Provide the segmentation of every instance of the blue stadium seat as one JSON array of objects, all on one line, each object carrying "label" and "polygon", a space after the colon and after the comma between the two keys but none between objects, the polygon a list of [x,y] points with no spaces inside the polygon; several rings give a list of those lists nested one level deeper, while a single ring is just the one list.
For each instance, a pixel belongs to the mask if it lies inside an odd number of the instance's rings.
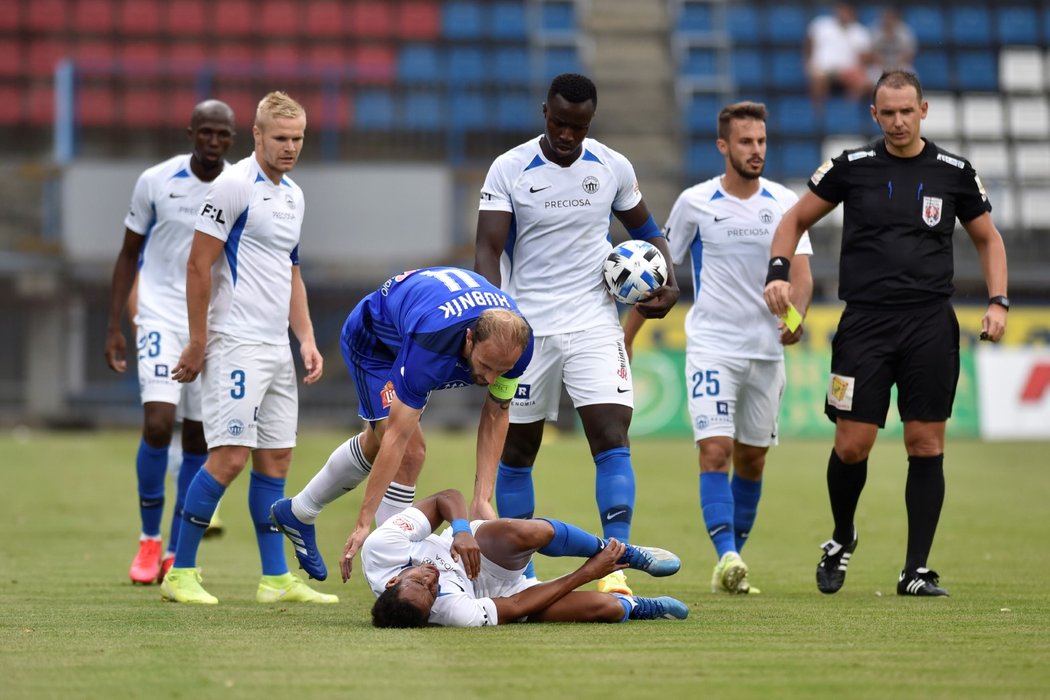
[{"label": "blue stadium seat", "polygon": [[488,97],[483,93],[473,91],[469,92],[454,92],[450,99],[450,129],[455,130],[483,129],[491,126],[491,107]]},{"label": "blue stadium seat", "polygon": [[997,40],[1004,44],[1037,45],[1039,41],[1039,23],[1036,9],[1032,7],[1008,6],[997,9]]},{"label": "blue stadium seat", "polygon": [[770,42],[784,45],[789,44],[797,47],[801,45],[806,36],[810,15],[804,8],[785,4],[781,5],[776,4],[769,7],[765,14],[765,35]]},{"label": "blue stadium seat", "polygon": [[849,134],[854,134],[863,132],[870,121],[870,113],[867,105],[860,102],[843,97],[830,97],[825,104],[824,115],[824,129],[826,133]]},{"label": "blue stadium seat", "polygon": [[356,128],[363,130],[386,130],[394,128],[396,117],[395,105],[391,93],[385,90],[369,90],[359,92],[354,101],[354,124]]},{"label": "blue stadium seat", "polygon": [[957,90],[998,90],[998,64],[996,52],[990,50],[960,51],[956,57],[956,66]]},{"label": "blue stadium seat", "polygon": [[578,73],[582,72],[582,67],[575,47],[554,46],[545,48],[540,57],[541,62],[540,71],[542,82],[548,82],[555,76],[563,73],[572,72]]},{"label": "blue stadium seat", "polygon": [[723,105],[723,100],[716,94],[696,94],[691,97],[686,109],[685,122],[687,130],[691,135],[715,136],[717,132],[717,120],[719,112]]},{"label": "blue stadium seat", "polygon": [[808,178],[820,164],[822,160],[820,142],[815,139],[795,141],[785,141],[779,149],[778,178]]},{"label": "blue stadium seat", "polygon": [[695,181],[705,180],[722,174],[725,170],[725,159],[718,150],[713,140],[709,139],[703,139],[690,142],[687,154],[686,168],[688,177]]},{"label": "blue stadium seat", "polygon": [[959,6],[949,9],[950,24],[950,37],[956,44],[975,45],[987,45],[991,43],[992,35],[992,24],[990,12],[985,6]]},{"label": "blue stadium seat", "polygon": [[444,64],[442,51],[436,46],[432,44],[406,44],[399,51],[397,71],[399,81],[405,83],[439,82],[445,78]]},{"label": "blue stadium seat", "polygon": [[734,3],[729,6],[727,12],[727,25],[729,36],[734,43],[741,44],[757,44],[760,39],[760,19],[759,10],[751,5]]},{"label": "blue stadium seat", "polygon": [[474,45],[470,46],[455,46],[449,49],[448,62],[448,78],[450,83],[457,84],[477,84],[491,77],[489,73],[490,67],[486,59],[485,51],[479,46]]},{"label": "blue stadium seat", "polygon": [[496,110],[496,127],[503,131],[525,131],[535,128],[538,132],[542,124],[541,100],[533,99],[528,93],[520,92],[502,92],[497,95]]},{"label": "blue stadium seat", "polygon": [[527,85],[531,78],[530,71],[529,52],[524,46],[502,46],[495,49],[492,60],[492,73],[491,78],[502,85]]},{"label": "blue stadium seat", "polygon": [[803,90],[807,84],[804,65],[800,49],[783,49],[774,51],[771,63],[771,84],[785,90]]},{"label": "blue stadium seat", "polygon": [[939,7],[925,6],[912,6],[903,8],[902,18],[912,29],[915,34],[920,47],[919,55],[929,47],[943,44],[945,40],[946,30],[944,15]]},{"label": "blue stadium seat", "polygon": [[683,2],[676,25],[677,31],[681,33],[706,33],[714,31],[714,21],[713,12],[709,3]]},{"label": "blue stadium seat", "polygon": [[432,92],[411,92],[404,97],[403,123],[405,127],[411,130],[432,132],[444,129],[447,110],[446,101],[442,95]]},{"label": "blue stadium seat", "polygon": [[540,28],[543,33],[572,34],[576,31],[575,7],[572,0],[561,2],[541,2]]},{"label": "blue stadium seat", "polygon": [[817,118],[809,96],[789,95],[780,98],[771,108],[771,119],[777,134],[800,135],[815,135],[819,132]]},{"label": "blue stadium seat", "polygon": [[740,88],[760,88],[765,86],[768,75],[763,60],[764,52],[757,49],[737,49],[732,53],[731,64],[732,76],[736,86]]},{"label": "blue stadium seat", "polygon": [[454,0],[442,4],[442,33],[444,37],[452,39],[479,39],[483,37],[485,32],[485,25],[483,7],[480,2],[473,2],[466,0]]},{"label": "blue stadium seat", "polygon": [[714,77],[720,74],[717,50],[712,48],[691,46],[688,49],[680,70],[681,75],[694,78],[707,78]]},{"label": "blue stadium seat", "polygon": [[923,48],[917,53],[914,63],[915,68],[925,90],[948,90],[953,88],[952,73],[947,52],[940,50]]},{"label": "blue stadium seat", "polygon": [[494,39],[525,41],[528,35],[528,22],[524,2],[496,2],[491,5],[489,17],[489,33]]}]

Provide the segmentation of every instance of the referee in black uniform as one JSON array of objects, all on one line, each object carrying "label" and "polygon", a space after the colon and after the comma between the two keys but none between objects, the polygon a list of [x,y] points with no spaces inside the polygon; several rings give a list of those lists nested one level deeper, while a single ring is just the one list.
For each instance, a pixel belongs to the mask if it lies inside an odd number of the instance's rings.
[{"label": "referee in black uniform", "polygon": [[905,494],[908,522],[907,555],[896,589],[899,595],[948,596],[927,564],[944,496],[943,458],[946,420],[951,414],[959,372],[959,325],[949,300],[953,292],[952,235],[958,218],[976,246],[990,298],[981,325],[981,338],[997,343],[1005,331],[1008,307],[1006,254],[1003,241],[993,222],[984,188],[969,162],[920,137],[920,125],[928,110],[918,78],[907,71],[883,73],[874,89],[871,112],[884,137],[822,164],[809,180],[809,191],[784,215],[774,235],[765,298],[772,313],[783,316],[789,306],[789,262],[801,234],[843,202],[844,218],[840,259],[839,296],[847,303],[833,341],[831,377],[824,411],[836,425],[834,446],[826,474],[835,529],[817,568],[817,586],[824,594],[839,591],[858,540],[853,517],[867,474],[867,458],[888,412],[891,385],[896,384],[909,465]]}]

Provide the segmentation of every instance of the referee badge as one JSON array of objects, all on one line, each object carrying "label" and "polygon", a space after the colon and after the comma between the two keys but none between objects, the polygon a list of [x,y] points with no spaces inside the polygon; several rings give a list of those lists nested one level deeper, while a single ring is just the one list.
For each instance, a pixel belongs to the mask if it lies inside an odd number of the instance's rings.
[{"label": "referee badge", "polygon": [[852,411],[854,392],[855,378],[832,373],[830,379],[827,394],[827,400],[830,405],[841,410],[848,411]]},{"label": "referee badge", "polygon": [[942,210],[942,198],[936,197],[923,197],[923,203],[922,216],[924,221],[928,226],[933,227],[940,223]]}]

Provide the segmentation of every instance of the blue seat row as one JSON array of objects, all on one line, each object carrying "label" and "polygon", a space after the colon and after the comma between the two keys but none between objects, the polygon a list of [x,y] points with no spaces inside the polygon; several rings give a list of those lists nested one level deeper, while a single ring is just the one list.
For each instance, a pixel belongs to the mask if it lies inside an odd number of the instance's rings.
[{"label": "blue seat row", "polygon": [[[769,112],[766,129],[772,137],[789,136],[820,136],[831,133],[866,135],[875,133],[877,128],[870,116],[870,111],[866,105],[841,97],[830,97],[822,108],[816,108],[806,94],[769,95],[754,91],[741,91],[739,98],[765,103]],[[717,130],[717,114],[724,105],[723,98],[713,94],[697,94],[692,98],[685,111],[685,128],[691,135],[714,137]]]},{"label": "blue seat row", "polygon": [[539,102],[526,90],[508,91],[470,90],[448,92],[442,91],[420,90],[399,94],[387,89],[371,89],[358,92],[353,101],[353,125],[356,130],[367,131],[410,130],[430,133],[446,130],[490,130],[520,132],[539,128],[541,121]]},{"label": "blue seat row", "polygon": [[398,52],[397,79],[404,84],[471,84],[486,83],[515,86],[527,85],[534,80],[545,81],[561,72],[580,72],[581,62],[575,46],[551,46],[531,52],[526,46],[504,46],[493,48],[471,45],[444,47],[429,42],[404,45]]},{"label": "blue seat row", "polygon": [[[780,140],[771,144],[767,151],[764,176],[775,180],[792,179],[800,179],[809,177],[822,161],[821,144],[820,139],[801,139]],[[687,150],[686,167],[687,177],[694,181],[715,177],[725,171],[724,158],[717,149],[713,139],[698,139],[691,142]]]}]

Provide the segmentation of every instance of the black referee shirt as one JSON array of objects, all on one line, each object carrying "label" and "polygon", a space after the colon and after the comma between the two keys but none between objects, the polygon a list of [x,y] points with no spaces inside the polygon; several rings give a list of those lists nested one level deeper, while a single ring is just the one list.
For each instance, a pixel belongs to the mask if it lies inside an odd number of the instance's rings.
[{"label": "black referee shirt", "polygon": [[840,259],[839,298],[858,307],[915,306],[936,302],[952,295],[953,263],[952,237],[956,218],[965,223],[992,209],[975,169],[964,158],[946,152],[927,139],[923,151],[914,158],[901,158],[888,153],[883,138],[861,148],[850,150],[820,166],[809,181],[810,190],[824,201],[843,203],[844,219]]}]

